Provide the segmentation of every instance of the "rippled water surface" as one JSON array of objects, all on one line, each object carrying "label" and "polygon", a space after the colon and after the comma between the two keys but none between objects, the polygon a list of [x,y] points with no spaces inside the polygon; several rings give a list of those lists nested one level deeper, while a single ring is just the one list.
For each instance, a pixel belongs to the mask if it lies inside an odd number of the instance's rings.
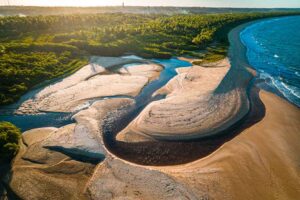
[{"label": "rippled water surface", "polygon": [[259,78],[264,79],[266,83],[261,86],[276,93],[281,96],[283,96],[291,102],[300,107],[300,16],[295,16],[291,17],[285,17],[261,21],[251,25],[241,32],[241,39],[247,48],[247,56],[250,64],[257,70]]}]

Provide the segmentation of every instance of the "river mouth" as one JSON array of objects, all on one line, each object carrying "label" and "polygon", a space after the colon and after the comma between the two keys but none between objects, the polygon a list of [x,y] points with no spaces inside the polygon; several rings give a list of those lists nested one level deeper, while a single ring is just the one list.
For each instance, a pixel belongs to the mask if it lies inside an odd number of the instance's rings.
[{"label": "river mouth", "polygon": [[[184,141],[172,141],[154,140],[150,142],[129,143],[121,142],[116,140],[116,135],[135,119],[144,108],[152,102],[165,98],[161,95],[153,96],[154,92],[163,86],[175,76],[177,75],[176,68],[183,67],[190,67],[191,63],[174,58],[166,60],[164,59],[153,59],[149,61],[163,66],[164,68],[161,72],[159,78],[152,81],[145,86],[139,94],[134,98],[135,102],[134,106],[129,108],[129,112],[125,115],[120,114],[119,117],[111,121],[108,115],[104,120],[103,133],[103,139],[105,147],[113,154],[120,158],[137,164],[146,165],[161,166],[182,164],[194,161],[209,155],[226,142],[230,140],[244,129],[260,120],[264,114],[257,114],[257,111],[252,111],[240,121],[233,126],[217,136],[207,138]],[[28,115],[0,115],[0,121],[9,121],[17,125],[23,131],[35,128],[46,127],[60,127],[74,122],[72,116],[76,113],[54,113],[49,112],[47,113]],[[263,111],[263,106],[258,97],[258,90],[252,90],[251,101],[254,105],[251,107],[260,107]],[[124,98],[124,96],[111,96],[98,98],[90,101],[93,102],[104,99],[117,98]],[[126,64],[125,67],[131,66],[130,64]],[[138,63],[132,63],[132,66],[136,65]],[[249,115],[254,116],[256,117],[249,117]]]}]

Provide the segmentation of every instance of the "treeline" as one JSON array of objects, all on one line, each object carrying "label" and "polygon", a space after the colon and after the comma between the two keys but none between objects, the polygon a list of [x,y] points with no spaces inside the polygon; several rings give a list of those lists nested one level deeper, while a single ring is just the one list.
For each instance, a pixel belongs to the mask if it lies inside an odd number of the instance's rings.
[{"label": "treeline", "polygon": [[79,68],[87,62],[83,59],[77,58],[71,55],[71,52],[67,51],[61,53],[49,52],[24,52],[22,53],[8,52],[0,56],[0,104],[7,104],[12,103],[17,100],[20,96],[26,92],[31,88],[36,85],[46,80],[52,79],[56,77],[72,71]]},{"label": "treeline", "polygon": [[293,13],[281,12],[283,13],[223,14],[193,15],[178,15],[170,16],[156,15],[116,14],[70,15],[26,17],[0,17],[0,105],[12,103],[32,87],[40,82],[54,78],[68,72],[75,70],[87,62],[87,58],[91,55],[108,56],[118,56],[126,54],[134,54],[148,58],[170,58],[171,56],[188,55],[201,58],[205,55],[200,50],[210,47],[208,53],[213,54],[213,59],[226,55],[227,33],[233,27],[241,23],[261,18],[297,14]]}]

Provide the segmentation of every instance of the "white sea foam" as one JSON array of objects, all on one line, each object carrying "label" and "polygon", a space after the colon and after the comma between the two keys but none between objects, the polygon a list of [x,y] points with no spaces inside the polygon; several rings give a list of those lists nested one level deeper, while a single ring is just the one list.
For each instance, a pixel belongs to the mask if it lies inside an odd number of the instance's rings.
[{"label": "white sea foam", "polygon": [[[266,82],[266,84],[277,89],[282,95],[288,99],[288,100],[293,101],[294,98],[300,98],[300,92],[297,91],[297,88],[284,83],[282,81],[275,78],[270,75],[271,74],[265,73],[260,73],[259,76],[259,78],[263,79],[267,80],[266,79],[270,80],[270,82]],[[295,97],[292,97],[293,96]]]},{"label": "white sea foam", "polygon": [[297,88],[286,84],[282,82],[281,83],[286,90],[287,90],[292,94],[298,98],[300,98],[300,92],[297,91]]},{"label": "white sea foam", "polygon": [[[296,68],[294,67],[290,68],[290,63],[300,64],[297,55],[290,56],[284,53],[291,53],[287,51],[278,52],[274,52],[275,48],[279,50],[285,46],[292,45],[288,43],[284,44],[278,43],[278,39],[280,38],[278,34],[282,34],[280,30],[275,28],[276,32],[274,37],[274,41],[270,39],[271,36],[267,35],[264,35],[264,26],[268,25],[270,28],[273,21],[279,21],[284,20],[281,18],[277,18],[279,19],[263,21],[249,26],[241,32],[240,36],[243,43],[247,48],[247,55],[249,62],[257,71],[259,75],[259,78],[267,80],[265,83],[272,88],[276,89],[279,94],[287,98],[290,101],[296,104],[300,107],[300,88],[298,87],[300,72],[295,72]],[[272,35],[272,32],[267,32],[267,33]],[[262,83],[261,87],[266,86]],[[297,48],[296,50],[292,52],[298,52]],[[274,42],[274,44],[270,43]]]}]

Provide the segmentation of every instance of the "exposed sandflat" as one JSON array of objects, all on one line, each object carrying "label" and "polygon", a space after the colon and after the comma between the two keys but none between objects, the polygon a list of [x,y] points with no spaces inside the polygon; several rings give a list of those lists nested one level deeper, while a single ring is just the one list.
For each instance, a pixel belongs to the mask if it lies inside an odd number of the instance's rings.
[{"label": "exposed sandflat", "polygon": [[124,76],[116,74],[114,75],[102,75],[96,76],[86,81],[81,82],[71,87],[59,90],[52,94],[48,96],[43,98],[38,102],[38,106],[39,110],[46,111],[53,111],[66,112],[76,110],[82,104],[87,100],[101,97],[110,96],[121,95],[136,96],[140,91],[148,82],[148,78],[141,76]]},{"label": "exposed sandflat", "polygon": [[81,70],[57,83],[50,85],[39,92],[34,99],[30,99],[23,103],[18,110],[17,113],[28,113],[40,111],[61,112],[72,112],[88,106],[86,101],[101,97],[122,95],[127,96],[136,96],[148,82],[158,77],[160,72],[163,68],[158,65],[150,63],[137,65],[128,67],[126,71],[125,68],[121,68],[120,74],[109,72],[108,73],[106,68],[117,65],[128,64],[137,60],[135,59],[118,58],[108,57],[92,57],[92,63],[82,68]]}]

